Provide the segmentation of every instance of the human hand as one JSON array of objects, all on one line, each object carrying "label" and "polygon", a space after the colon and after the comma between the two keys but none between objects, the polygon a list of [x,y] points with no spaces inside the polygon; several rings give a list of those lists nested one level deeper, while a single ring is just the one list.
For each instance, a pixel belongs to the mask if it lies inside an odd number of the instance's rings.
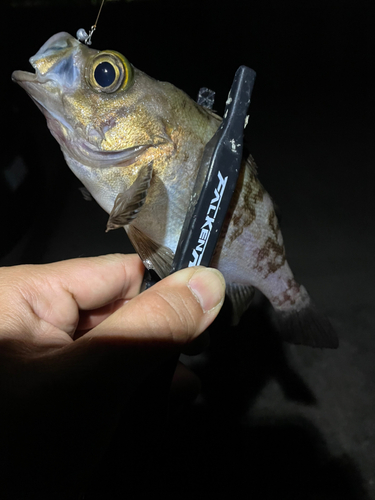
[{"label": "human hand", "polygon": [[59,480],[68,487],[76,488],[111,437],[126,400],[148,373],[174,353],[179,351],[202,333],[216,317],[224,300],[224,280],[217,271],[203,268],[187,268],[168,277],[140,295],[139,293],[144,267],[136,255],[110,255],[102,257],[79,259],[40,266],[21,266],[0,269],[0,398],[2,405],[2,471],[7,470],[11,479],[13,473],[37,485],[39,476],[41,485],[49,476],[51,484]]}]

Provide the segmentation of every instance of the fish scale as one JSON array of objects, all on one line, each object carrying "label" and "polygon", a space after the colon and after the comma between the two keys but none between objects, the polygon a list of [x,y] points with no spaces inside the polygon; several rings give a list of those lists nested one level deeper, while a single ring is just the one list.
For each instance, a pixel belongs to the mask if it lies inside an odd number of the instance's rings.
[{"label": "fish scale", "polygon": [[[96,50],[89,48],[67,33],[62,32],[51,37],[30,61],[36,72],[15,71],[12,76],[28,93],[46,117],[48,127],[62,149],[67,164],[109,216],[107,230],[124,226],[131,241],[147,268],[155,270],[161,278],[169,274],[191,197],[204,148],[220,126],[221,117],[199,105],[170,83],[157,81],[135,68],[118,52]],[[255,287],[267,297],[273,307],[275,320],[282,337],[291,342],[320,347],[337,347],[338,339],[329,322],[316,308],[305,288],[296,281],[286,259],[283,240],[271,198],[259,181],[254,160],[250,157],[243,159],[241,172],[212,262],[224,275],[236,321],[248,307]],[[113,65],[114,81],[103,87],[94,79],[102,61]]]}]

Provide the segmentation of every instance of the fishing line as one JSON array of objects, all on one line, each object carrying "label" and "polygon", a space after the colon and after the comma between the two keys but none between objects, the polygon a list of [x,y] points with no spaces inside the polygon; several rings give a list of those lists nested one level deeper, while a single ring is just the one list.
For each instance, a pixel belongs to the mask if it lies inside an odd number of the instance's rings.
[{"label": "fishing line", "polygon": [[106,0],[102,0],[97,17],[95,23],[91,27],[91,28],[88,35],[84,28],[82,28],[77,31],[76,36],[78,40],[86,44],[87,45],[91,45],[92,41],[91,40],[93,34],[97,27],[98,20],[100,16],[102,8]]}]

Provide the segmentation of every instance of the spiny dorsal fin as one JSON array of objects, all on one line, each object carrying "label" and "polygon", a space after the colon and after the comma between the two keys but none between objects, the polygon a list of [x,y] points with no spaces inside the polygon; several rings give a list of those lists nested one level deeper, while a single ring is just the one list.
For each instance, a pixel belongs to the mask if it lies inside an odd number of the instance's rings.
[{"label": "spiny dorsal fin", "polygon": [[233,283],[226,285],[226,294],[230,300],[232,305],[233,312],[232,321],[232,325],[237,325],[239,322],[242,315],[248,308],[253,298],[255,292],[254,287],[250,285],[245,285]]},{"label": "spiny dorsal fin", "polygon": [[118,194],[108,220],[107,225],[106,232],[126,225],[135,219],[145,202],[152,176],[153,164],[151,161],[150,163],[141,168],[137,178],[133,184],[125,191]]},{"label": "spiny dorsal fin", "polygon": [[136,227],[134,225],[130,225],[125,228],[130,240],[143,262],[147,269],[154,269],[155,271],[161,279],[170,274],[174,257],[174,253],[169,248],[159,244],[149,237]]}]

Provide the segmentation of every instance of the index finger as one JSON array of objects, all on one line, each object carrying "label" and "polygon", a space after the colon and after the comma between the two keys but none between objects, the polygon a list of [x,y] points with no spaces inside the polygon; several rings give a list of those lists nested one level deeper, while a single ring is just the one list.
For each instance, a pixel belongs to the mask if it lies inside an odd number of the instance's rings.
[{"label": "index finger", "polygon": [[138,295],[144,274],[144,266],[137,254],[126,255],[120,254],[111,254],[102,256],[68,260],[55,263],[44,266],[47,273],[52,272],[58,278],[60,286],[72,296],[81,310],[89,310],[101,307],[120,299],[129,300]]},{"label": "index finger", "polygon": [[74,334],[80,317],[79,310],[88,310],[97,309],[112,303],[129,300],[139,294],[144,270],[143,264],[137,255],[127,255],[116,254],[97,257],[75,259],[43,265],[25,265],[1,268],[0,273],[1,310],[2,320],[0,326],[15,335],[29,335],[32,331],[34,336],[43,342],[54,339],[59,342],[66,341],[66,336],[61,332],[70,336]]}]

